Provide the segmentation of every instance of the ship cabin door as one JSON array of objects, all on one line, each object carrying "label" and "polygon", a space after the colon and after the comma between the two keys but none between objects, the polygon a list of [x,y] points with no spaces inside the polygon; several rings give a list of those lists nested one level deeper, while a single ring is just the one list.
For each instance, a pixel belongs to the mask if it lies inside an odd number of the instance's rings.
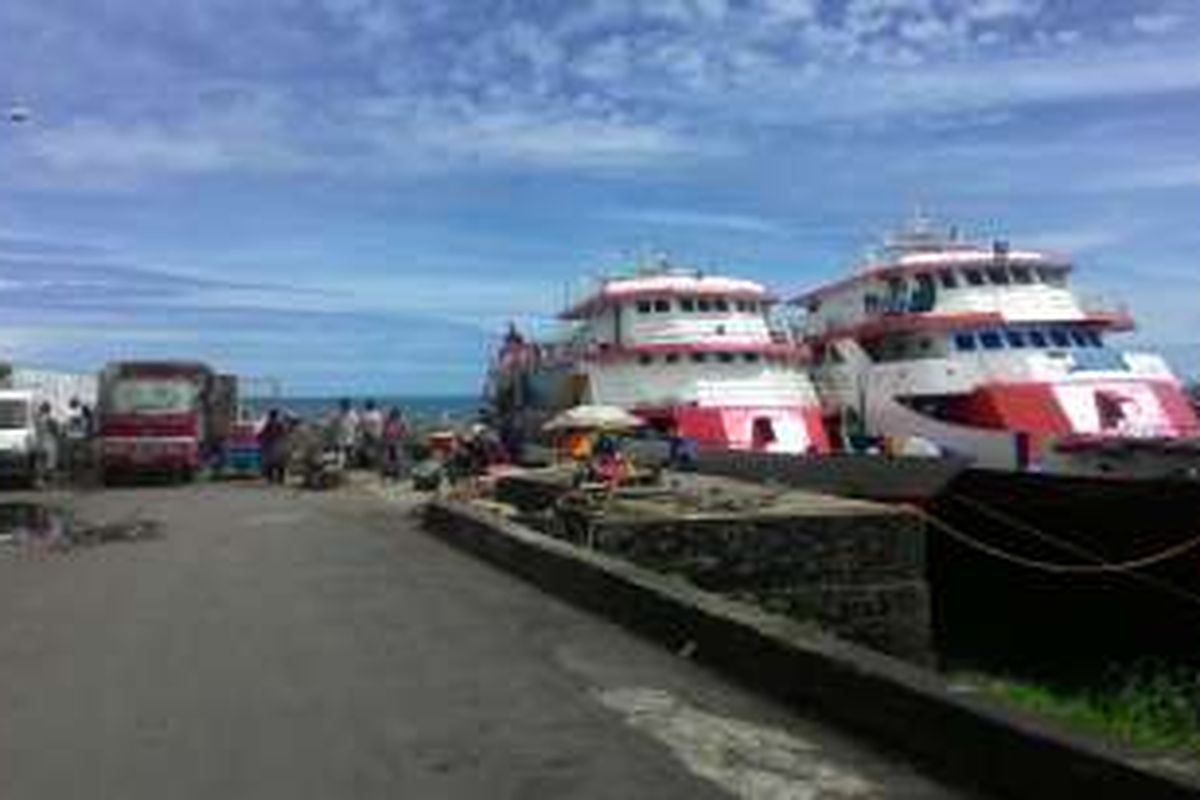
[{"label": "ship cabin door", "polygon": [[751,449],[754,451],[765,451],[769,450],[770,446],[775,443],[777,439],[772,420],[767,417],[757,417],[753,419],[751,431]]},{"label": "ship cabin door", "polygon": [[571,374],[567,387],[568,402],[570,406],[574,406],[584,404],[588,402],[590,391],[589,376],[586,374]]}]

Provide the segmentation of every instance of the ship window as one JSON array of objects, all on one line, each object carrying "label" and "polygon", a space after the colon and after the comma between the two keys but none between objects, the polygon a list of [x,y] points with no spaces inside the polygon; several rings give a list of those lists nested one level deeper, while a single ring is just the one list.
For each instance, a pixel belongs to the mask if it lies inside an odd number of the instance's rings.
[{"label": "ship window", "polygon": [[1028,267],[1020,266],[1012,266],[1011,272],[1014,282],[1018,284],[1028,285],[1034,281]]},{"label": "ship window", "polygon": [[1000,334],[995,331],[985,331],[979,334],[980,341],[983,347],[990,350],[999,349],[1003,347],[1003,341]]},{"label": "ship window", "polygon": [[911,295],[909,303],[909,311],[915,313],[924,313],[932,310],[936,300],[936,288],[933,276],[925,273],[916,275],[916,283]]},{"label": "ship window", "polygon": [[652,310],[652,306],[650,301],[642,300],[637,302],[637,312],[643,314],[648,313]]},{"label": "ship window", "polygon": [[717,359],[723,363],[732,363],[735,359],[735,354],[723,352],[718,354]]},{"label": "ship window", "polygon": [[713,304],[716,311],[721,312],[727,312],[729,309],[728,302],[723,298],[717,298]]},{"label": "ship window", "polygon": [[1047,340],[1045,334],[1039,330],[1033,330],[1028,332],[1028,337],[1032,347],[1043,348],[1047,347]]},{"label": "ship window", "polygon": [[654,302],[654,311],[660,313],[669,312],[671,307],[670,301],[666,299],[656,299]]},{"label": "ship window", "polygon": [[679,360],[679,353],[670,353],[665,355],[665,362],[669,364],[676,364]]},{"label": "ship window", "polygon": [[759,361],[759,353],[748,352],[743,354],[743,359],[748,363],[755,363]]},{"label": "ship window", "polygon": [[644,366],[649,365],[653,363],[653,356],[646,354],[644,354],[639,357],[639,363]]},{"label": "ship window", "polygon": [[984,279],[983,275],[979,270],[973,269],[967,269],[963,273],[967,283],[972,286],[980,286],[984,285]]},{"label": "ship window", "polygon": [[1065,331],[1058,329],[1052,329],[1049,334],[1051,340],[1056,347],[1069,347],[1069,338]]},{"label": "ship window", "polygon": [[1094,331],[1086,331],[1085,336],[1092,347],[1100,348],[1104,346],[1100,335]]},{"label": "ship window", "polygon": [[1069,333],[1072,343],[1078,347],[1087,347],[1088,343],[1086,338],[1080,331],[1072,329]]},{"label": "ship window", "polygon": [[987,267],[986,272],[989,281],[996,285],[1008,285],[1010,281],[1007,270],[1003,267]]},{"label": "ship window", "polygon": [[1048,268],[1039,268],[1038,273],[1042,281],[1051,286],[1060,287],[1064,286],[1066,282],[1065,275],[1065,271],[1060,269]]},{"label": "ship window", "polygon": [[923,338],[918,341],[919,349],[923,352],[927,352],[931,350],[932,346],[932,341],[927,338]]},{"label": "ship window", "polygon": [[879,298],[873,294],[868,294],[864,296],[864,312],[867,314],[874,314],[878,312],[879,308]]},{"label": "ship window", "polygon": [[745,312],[747,309],[745,301],[741,300],[736,300],[734,308],[739,312]]},{"label": "ship window", "polygon": [[956,288],[958,284],[956,274],[951,270],[941,270],[938,274],[940,282],[943,288],[948,289]]},{"label": "ship window", "polygon": [[696,352],[691,354],[691,360],[696,363],[704,363],[706,360],[706,353],[700,352]]},{"label": "ship window", "polygon": [[961,351],[971,351],[975,350],[977,345],[975,337],[970,333],[957,333],[954,338],[956,348]]},{"label": "ship window", "polygon": [[711,304],[709,300],[702,298],[697,301],[697,307],[700,312],[707,312],[711,310]]},{"label": "ship window", "polygon": [[695,302],[693,298],[681,298],[680,303],[680,307],[681,311],[690,313],[695,311]]},{"label": "ship window", "polygon": [[[753,301],[747,301],[746,306],[748,312],[755,313],[759,310],[759,306],[757,302]],[[819,300],[814,306],[810,306],[811,310],[815,312],[820,308]]]},{"label": "ship window", "polygon": [[1026,345],[1026,337],[1021,331],[1015,330],[1007,330],[1005,333],[1005,338],[1009,346],[1013,348],[1024,348]]}]

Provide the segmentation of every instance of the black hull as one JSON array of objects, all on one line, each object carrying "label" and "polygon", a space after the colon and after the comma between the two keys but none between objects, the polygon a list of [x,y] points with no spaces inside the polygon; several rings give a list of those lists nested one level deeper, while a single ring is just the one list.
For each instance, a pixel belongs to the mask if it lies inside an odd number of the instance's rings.
[{"label": "black hull", "polygon": [[[940,650],[951,655],[1026,662],[1032,657],[1076,657],[1083,660],[1159,657],[1195,659],[1200,656],[1200,546],[1185,548],[1200,532],[1200,482],[1185,480],[1127,481],[968,469],[957,477],[929,507],[933,514],[977,543],[972,545],[933,526],[928,539],[929,576],[933,587],[935,624]],[[1138,569],[1110,572],[1054,571],[1034,564],[1095,566],[1100,561],[1118,565],[1184,547],[1176,556]],[[980,544],[1002,552],[987,554]]]},{"label": "black hull", "polygon": [[[931,522],[928,533],[927,555],[937,649],[952,662],[980,660],[1026,668],[1043,659],[1060,665],[1071,658],[1088,665],[1147,657],[1200,660],[1200,542],[1175,557],[1141,569],[1100,574],[1050,571],[1019,562],[1091,567],[1100,562],[1118,564],[1180,546],[1200,534],[1200,480],[1121,480],[968,469],[953,460],[846,455],[812,458],[768,454],[725,452],[701,454],[699,468],[704,472],[877,501],[917,503],[959,533],[958,539]],[[987,547],[1004,555],[984,552]]]}]

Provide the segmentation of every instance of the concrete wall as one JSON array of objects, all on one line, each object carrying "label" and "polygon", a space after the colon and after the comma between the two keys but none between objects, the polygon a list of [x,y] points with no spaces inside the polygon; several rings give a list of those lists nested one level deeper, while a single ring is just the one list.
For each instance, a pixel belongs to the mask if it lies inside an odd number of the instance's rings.
[{"label": "concrete wall", "polygon": [[929,591],[924,578],[924,533],[920,517],[885,510],[847,515],[743,515],[694,518],[640,519],[610,508],[593,520],[577,514],[564,525],[567,536],[600,552],[614,555],[656,572],[680,576],[703,589],[752,602],[772,612],[814,623],[840,636],[917,663],[930,663],[933,658]]}]

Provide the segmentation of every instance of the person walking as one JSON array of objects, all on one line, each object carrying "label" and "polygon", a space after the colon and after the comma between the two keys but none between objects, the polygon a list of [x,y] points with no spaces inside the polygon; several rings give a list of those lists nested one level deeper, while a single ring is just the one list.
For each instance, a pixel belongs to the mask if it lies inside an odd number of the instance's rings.
[{"label": "person walking", "polygon": [[264,425],[258,436],[264,477],[272,484],[283,484],[286,480],[288,427],[277,409],[270,409]]},{"label": "person walking", "polygon": [[383,478],[399,479],[404,477],[406,455],[404,449],[408,435],[407,424],[400,409],[393,406],[389,411],[382,430],[382,445],[383,449],[382,468]]}]

